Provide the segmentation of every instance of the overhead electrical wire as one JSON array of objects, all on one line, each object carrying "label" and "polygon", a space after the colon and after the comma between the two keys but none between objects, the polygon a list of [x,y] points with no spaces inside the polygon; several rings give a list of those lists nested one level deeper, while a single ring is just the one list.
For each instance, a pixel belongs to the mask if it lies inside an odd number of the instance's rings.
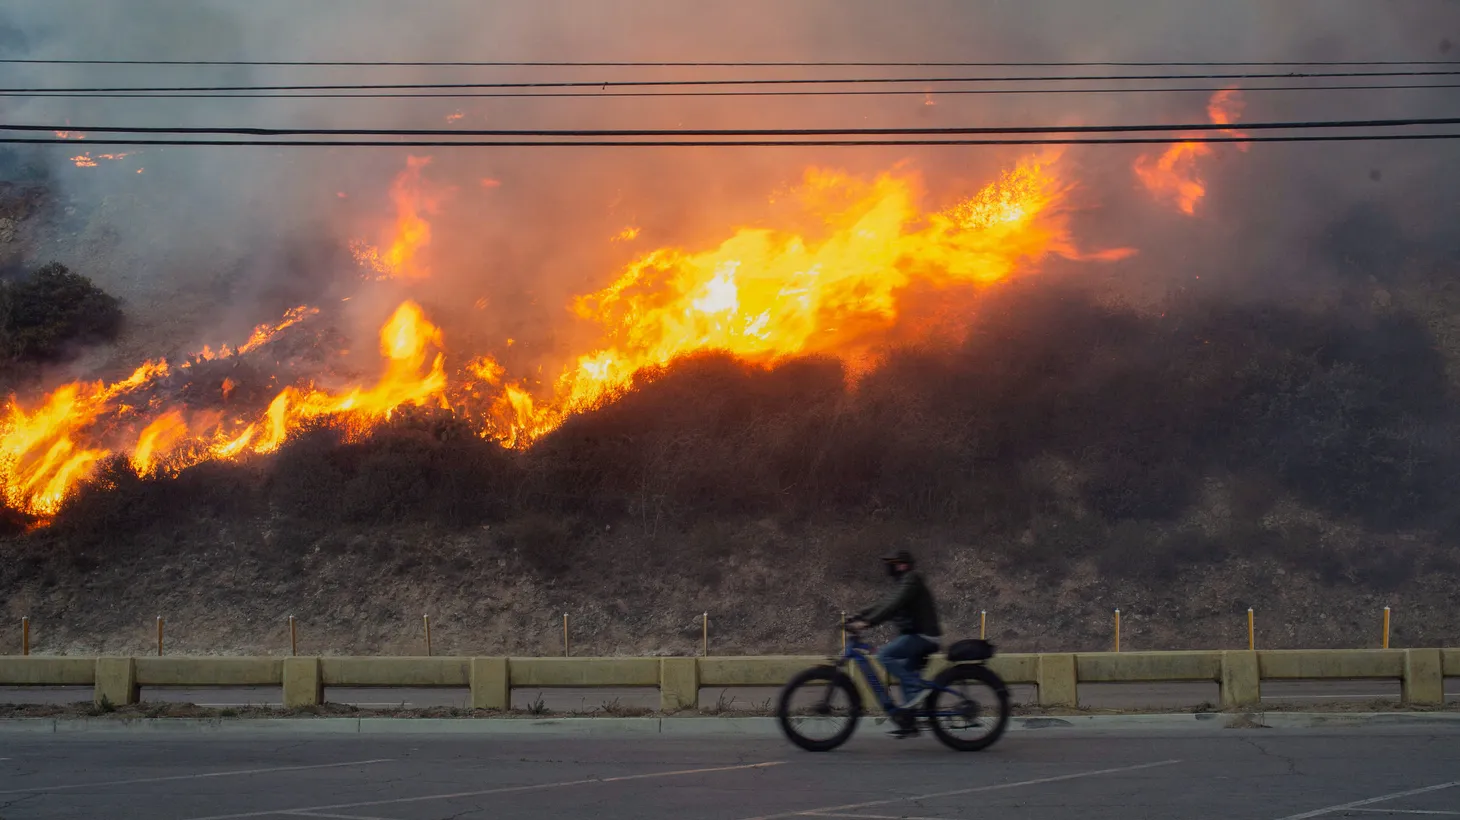
[{"label": "overhead electrical wire", "polygon": [[[564,99],[740,97],[900,96],[1090,94],[1171,93],[1211,93],[1225,88],[1221,86],[1166,87],[962,89],[788,90],[668,91],[634,91],[591,93],[577,92],[508,92],[382,93],[378,92],[288,93],[280,92],[192,93],[141,92],[135,93],[105,92],[0,92],[0,97],[22,98],[141,99],[482,99]],[[1460,84],[1434,83],[1364,85],[1246,86],[1233,89],[1246,94],[1264,92],[1351,91],[1446,89],[1460,88]]]},{"label": "overhead electrical wire", "polygon": [[546,140],[520,141],[372,140],[213,140],[100,138],[81,141],[57,138],[0,137],[0,144],[45,144],[84,147],[89,145],[162,146],[345,147],[426,147],[439,148],[462,147],[839,147],[866,146],[976,146],[1164,144],[1183,143],[1371,142],[1405,140],[1439,140],[1460,139],[1460,132],[1447,133],[1383,134],[1302,134],[1294,135],[1159,137],[1118,137],[1031,139],[1013,138],[936,140],[918,139],[833,140]]},{"label": "overhead electrical wire", "polygon": [[1196,132],[1301,130],[1453,126],[1460,125],[1460,117],[1429,118],[1255,122],[1240,123],[1126,124],[1055,126],[984,126],[879,128],[723,129],[385,129],[283,128],[216,126],[102,126],[0,123],[0,131],[51,132],[68,131],[85,134],[125,134],[280,136],[510,137],[569,138],[688,137],[768,137],[941,136],[1055,134],[1098,134],[1136,132]]},{"label": "overhead electrical wire", "polygon": [[1019,82],[1017,83],[1170,80],[1212,80],[1448,76],[1460,75],[1460,70],[1438,71],[1312,72],[1210,74],[1152,74],[971,77],[811,78],[762,78],[740,79],[556,81],[477,83],[402,83],[215,86],[125,86],[38,88],[32,87],[0,88],[0,94],[21,94],[122,93],[135,92],[158,93],[280,91],[349,91],[570,88],[616,88],[712,86],[918,84]]},{"label": "overhead electrical wire", "polygon": [[895,61],[450,61],[338,60],[177,60],[0,58],[0,64],[73,65],[321,67],[667,67],[1003,67],[1218,67],[1259,66],[1267,67],[1340,66],[1460,65],[1457,60],[1290,61],[1069,61],[1035,62]]}]

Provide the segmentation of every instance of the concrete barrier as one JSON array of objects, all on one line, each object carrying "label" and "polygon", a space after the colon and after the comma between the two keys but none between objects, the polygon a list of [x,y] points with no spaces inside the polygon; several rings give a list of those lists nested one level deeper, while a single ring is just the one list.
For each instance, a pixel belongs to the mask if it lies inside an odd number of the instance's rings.
[{"label": "concrete barrier", "polygon": [[21,656],[17,657],[0,657],[0,685],[15,686],[92,685],[95,681],[96,660],[92,658],[73,658]]},{"label": "concrete barrier", "polygon": [[660,685],[660,659],[650,658],[513,658],[508,661],[511,687],[556,688],[599,687],[656,687]]},{"label": "concrete barrier", "polygon": [[[469,687],[474,708],[508,709],[512,688],[658,687],[665,712],[694,707],[701,687],[779,687],[799,671],[828,661],[819,656],[622,658],[391,657],[204,657],[76,658],[0,656],[0,686],[94,685],[94,700],[118,705],[136,703],[140,686],[282,686],[284,703],[291,707],[318,705],[329,687]],[[1460,677],[1460,649],[1206,651],[1001,655],[988,664],[1010,684],[1035,684],[1041,706],[1078,706],[1081,683],[1211,681],[1219,684],[1224,707],[1258,705],[1263,680],[1390,679],[1400,681],[1403,701],[1417,706],[1443,703],[1445,677]],[[930,677],[947,664],[940,656],[929,664]]]},{"label": "concrete barrier", "polygon": [[1379,650],[1257,650],[1260,674],[1263,679],[1396,679],[1403,676],[1404,649]]},{"label": "concrete barrier", "polygon": [[470,657],[324,657],[320,659],[321,677],[323,686],[380,687],[466,687],[470,685]]},{"label": "concrete barrier", "polygon": [[1078,682],[1216,681],[1221,677],[1222,653],[1214,651],[1183,652],[1080,653],[1075,656]]},{"label": "concrete barrier", "polygon": [[233,657],[229,658],[143,657],[135,661],[137,683],[142,686],[262,686],[282,684],[283,658]]}]

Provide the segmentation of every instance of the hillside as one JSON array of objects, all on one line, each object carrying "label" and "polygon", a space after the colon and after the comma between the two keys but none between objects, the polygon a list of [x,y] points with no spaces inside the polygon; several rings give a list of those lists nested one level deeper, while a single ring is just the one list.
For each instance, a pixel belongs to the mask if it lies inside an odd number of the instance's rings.
[{"label": "hillside", "polygon": [[300,618],[303,651],[388,654],[420,651],[420,614],[431,613],[438,653],[560,653],[562,613],[569,613],[575,654],[687,653],[698,645],[701,612],[710,612],[712,652],[820,652],[834,643],[836,617],[881,593],[876,554],[905,546],[923,558],[952,633],[976,631],[980,609],[989,611],[991,637],[1010,651],[1106,648],[1111,609],[1123,609],[1126,649],[1243,646],[1247,606],[1257,610],[1259,643],[1273,647],[1373,646],[1383,605],[1395,607],[1395,645],[1453,644],[1460,636],[1460,418],[1455,400],[1457,297],[1446,276],[1457,260],[1437,257],[1380,282],[1340,277],[1306,305],[1287,305],[1187,289],[1155,309],[1126,307],[1100,282],[1047,277],[1003,287],[980,300],[963,344],[896,350],[853,380],[836,359],[794,359],[767,369],[710,352],[641,374],[632,388],[521,451],[502,450],[442,412],[404,412],[366,439],[347,444],[329,424],[301,433],[274,456],[191,467],[176,478],[138,478],[121,460],[65,506],[50,525],[5,540],[0,589],[9,619],[30,615],[37,648],[47,652],[146,651],[155,615],[166,615],[172,652],[282,652],[288,614]]}]

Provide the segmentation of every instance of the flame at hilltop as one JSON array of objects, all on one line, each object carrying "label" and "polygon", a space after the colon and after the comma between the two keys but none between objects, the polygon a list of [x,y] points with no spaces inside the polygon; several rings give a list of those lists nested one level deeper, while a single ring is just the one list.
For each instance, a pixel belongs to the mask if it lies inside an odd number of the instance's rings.
[{"label": "flame at hilltop", "polygon": [[[381,374],[374,384],[325,391],[308,379],[275,389],[272,400],[250,412],[192,409],[170,399],[166,385],[189,380],[193,363],[252,355],[318,312],[297,307],[276,324],[261,326],[237,348],[205,349],[179,368],[151,361],[122,382],[65,384],[26,408],[13,399],[0,428],[0,467],[6,503],[35,516],[49,516],[102,461],[121,456],[141,475],[170,474],[202,461],[237,459],[271,453],[310,420],[331,419],[352,437],[364,436],[403,406],[453,407],[477,424],[481,434],[510,447],[526,446],[572,414],[592,408],[627,387],[637,372],[698,351],[721,350],[758,363],[808,353],[857,355],[892,340],[917,339],[922,330],[904,302],[909,288],[965,290],[997,282],[1047,257],[1115,259],[1131,252],[1119,250],[1084,256],[1076,248],[1067,225],[1068,197],[1074,186],[1057,174],[1057,155],[1028,158],[977,193],[938,210],[924,211],[920,181],[912,173],[888,172],[869,180],[819,168],[807,171],[798,201],[815,228],[805,234],[765,227],[741,227],[715,247],[697,250],[665,247],[639,255],[607,287],[573,301],[570,313],[601,328],[599,344],[563,359],[556,376],[535,390],[499,363],[494,351],[451,351],[442,332],[413,301],[402,302],[380,330]],[[397,217],[393,232],[381,245],[354,244],[361,265],[400,282],[428,274],[422,254],[432,235],[423,214],[434,213],[441,201],[420,182],[427,159],[413,157],[391,191]],[[230,377],[214,398],[222,406],[235,388]],[[448,353],[459,362],[448,372]]]},{"label": "flame at hilltop", "polygon": [[[1213,154],[1212,143],[1181,142],[1173,144],[1157,159],[1148,155],[1139,157],[1134,164],[1134,172],[1148,190],[1158,198],[1170,200],[1185,214],[1194,216],[1197,202],[1206,196],[1206,186],[1197,169],[1197,159]],[[1209,101],[1207,109],[1209,120],[1214,124],[1234,124],[1240,115],[1244,104],[1236,89],[1225,89],[1216,92]],[[1240,136],[1241,132],[1233,130],[1222,130],[1223,135]],[[1239,142],[1238,149],[1245,150],[1247,145]]]}]

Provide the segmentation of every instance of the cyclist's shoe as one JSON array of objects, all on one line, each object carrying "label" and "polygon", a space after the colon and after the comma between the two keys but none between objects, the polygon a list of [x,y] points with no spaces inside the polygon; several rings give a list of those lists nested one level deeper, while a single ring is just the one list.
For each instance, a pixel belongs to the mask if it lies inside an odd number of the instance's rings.
[{"label": "cyclist's shoe", "polygon": [[890,733],[893,738],[900,739],[904,739],[918,736],[920,731],[917,725],[916,716],[911,713],[905,712],[900,712],[892,717],[898,727]]}]

